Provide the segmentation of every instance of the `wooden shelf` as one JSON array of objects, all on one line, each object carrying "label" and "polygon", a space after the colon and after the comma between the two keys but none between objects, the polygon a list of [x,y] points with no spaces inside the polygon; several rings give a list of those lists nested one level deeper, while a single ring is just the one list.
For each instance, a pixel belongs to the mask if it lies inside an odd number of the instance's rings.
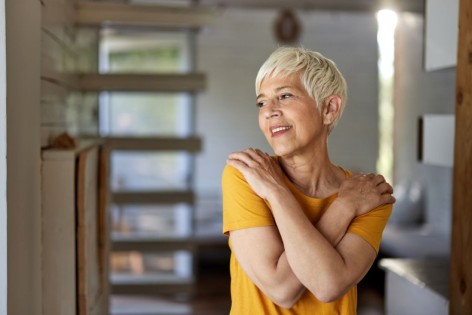
[{"label": "wooden shelf", "polygon": [[200,73],[184,74],[108,74],[88,73],[78,75],[78,85],[80,90],[87,91],[145,91],[168,92],[197,92],[206,89],[206,76]]},{"label": "wooden shelf", "polygon": [[97,27],[109,25],[118,25],[141,26],[154,27],[177,28],[200,28],[212,24],[218,12],[215,8],[195,7],[175,7],[152,5],[141,5],[118,3],[84,2],[78,2],[76,6],[76,24],[79,26],[93,26]]}]

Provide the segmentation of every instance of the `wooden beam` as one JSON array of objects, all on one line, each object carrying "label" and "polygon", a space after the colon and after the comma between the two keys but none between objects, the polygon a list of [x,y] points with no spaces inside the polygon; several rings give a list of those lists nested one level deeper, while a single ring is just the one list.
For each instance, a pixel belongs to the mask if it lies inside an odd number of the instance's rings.
[{"label": "wooden beam", "polygon": [[112,150],[127,151],[129,150],[134,151],[145,151],[149,150],[154,151],[178,151],[197,152],[201,150],[202,146],[202,142],[200,138],[196,137],[181,138],[173,137],[125,137],[108,137],[103,139],[107,147]]},{"label": "wooden beam", "polygon": [[[392,9],[398,12],[408,11],[407,12],[424,13],[424,0],[366,0],[362,1],[342,0],[290,0],[290,9],[311,10],[356,12],[360,11],[373,12],[386,8]],[[287,9],[287,0],[222,0],[199,0],[199,5],[212,6],[249,8],[256,9]]]},{"label": "wooden beam", "polygon": [[206,85],[206,75],[196,73],[194,74],[83,74],[79,75],[79,89],[85,91],[147,91],[170,92],[197,92],[205,89]]},{"label": "wooden beam", "polygon": [[453,315],[466,314],[472,314],[472,269],[470,268],[472,260],[472,133],[472,2],[468,0],[461,0],[459,10],[459,36],[456,81],[455,143],[453,175],[453,208],[452,231],[451,271],[450,282],[450,305],[449,314]]},{"label": "wooden beam", "polygon": [[76,5],[76,23],[80,26],[94,26],[98,27],[108,25],[118,25],[141,26],[153,27],[176,28],[199,28],[208,25],[212,23],[217,13],[216,9],[200,7],[174,7],[151,5],[140,5],[120,3],[90,2],[78,2]]}]

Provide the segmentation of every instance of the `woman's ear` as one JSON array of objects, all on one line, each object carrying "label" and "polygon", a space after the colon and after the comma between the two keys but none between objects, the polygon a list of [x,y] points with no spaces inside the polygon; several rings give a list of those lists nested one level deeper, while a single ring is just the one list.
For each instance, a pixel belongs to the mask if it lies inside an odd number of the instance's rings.
[{"label": "woman's ear", "polygon": [[339,115],[340,113],[342,101],[340,97],[336,95],[333,95],[326,98],[324,107],[323,108],[323,123],[326,125],[331,125],[336,119]]}]

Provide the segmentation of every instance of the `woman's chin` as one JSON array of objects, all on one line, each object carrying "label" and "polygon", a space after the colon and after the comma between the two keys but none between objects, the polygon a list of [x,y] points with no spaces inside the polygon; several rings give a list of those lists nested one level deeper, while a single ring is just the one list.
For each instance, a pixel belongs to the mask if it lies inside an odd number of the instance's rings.
[{"label": "woman's chin", "polygon": [[292,151],[287,149],[288,148],[273,148],[273,151],[276,156],[282,157],[286,156],[290,156]]}]

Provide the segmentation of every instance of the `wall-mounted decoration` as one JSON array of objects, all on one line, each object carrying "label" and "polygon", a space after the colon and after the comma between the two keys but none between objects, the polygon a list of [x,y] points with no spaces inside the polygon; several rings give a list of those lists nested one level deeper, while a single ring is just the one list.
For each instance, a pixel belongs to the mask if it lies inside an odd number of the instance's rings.
[{"label": "wall-mounted decoration", "polygon": [[276,20],[274,24],[274,29],[276,40],[281,44],[286,44],[288,45],[297,43],[300,37],[301,31],[301,25],[298,19],[293,11],[288,9],[285,9],[280,11],[279,15]]}]

